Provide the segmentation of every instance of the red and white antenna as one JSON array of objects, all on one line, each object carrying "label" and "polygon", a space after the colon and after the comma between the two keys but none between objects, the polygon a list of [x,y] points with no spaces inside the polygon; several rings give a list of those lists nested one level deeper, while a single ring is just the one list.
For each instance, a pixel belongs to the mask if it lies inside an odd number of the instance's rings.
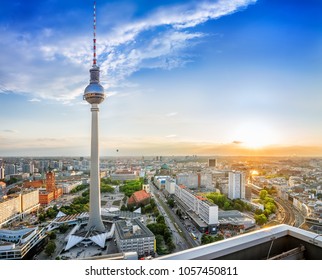
[{"label": "red and white antenna", "polygon": [[97,59],[96,56],[96,1],[94,1],[94,5],[93,22],[93,66],[96,66]]}]

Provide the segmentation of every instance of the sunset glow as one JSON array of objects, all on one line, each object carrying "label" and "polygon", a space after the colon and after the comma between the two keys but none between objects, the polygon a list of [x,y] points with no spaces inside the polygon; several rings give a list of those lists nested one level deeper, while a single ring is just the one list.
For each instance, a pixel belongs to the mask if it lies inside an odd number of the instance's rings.
[{"label": "sunset glow", "polygon": [[270,127],[259,123],[254,122],[250,123],[245,123],[238,127],[235,138],[238,139],[243,146],[249,149],[258,149],[266,147],[272,145],[276,144],[278,140],[278,136],[274,129]]}]

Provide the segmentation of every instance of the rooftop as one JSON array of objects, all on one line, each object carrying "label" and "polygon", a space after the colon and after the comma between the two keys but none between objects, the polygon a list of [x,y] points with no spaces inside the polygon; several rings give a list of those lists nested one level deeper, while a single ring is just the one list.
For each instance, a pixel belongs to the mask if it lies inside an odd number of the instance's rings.
[{"label": "rooftop", "polygon": [[131,221],[126,221],[122,220],[118,221],[115,223],[116,227],[116,229],[121,239],[128,239],[137,238],[148,237],[152,237],[154,236],[152,232],[137,219],[135,219]]},{"label": "rooftop", "polygon": [[128,203],[130,204],[135,203],[139,203],[144,200],[150,198],[150,194],[148,193],[144,190],[142,190],[134,192],[130,198],[129,199]]}]

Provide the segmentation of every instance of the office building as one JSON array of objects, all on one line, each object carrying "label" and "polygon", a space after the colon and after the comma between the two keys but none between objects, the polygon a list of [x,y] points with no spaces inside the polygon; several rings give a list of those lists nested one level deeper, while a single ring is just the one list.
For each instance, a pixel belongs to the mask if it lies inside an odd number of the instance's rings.
[{"label": "office building", "polygon": [[153,233],[144,225],[137,219],[131,220],[121,220],[116,222],[115,237],[117,245],[119,252],[137,252],[139,257],[150,256],[154,256],[155,252],[155,237]]},{"label": "office building", "polygon": [[186,214],[190,216],[191,219],[193,219],[197,227],[202,231],[214,231],[218,223],[218,206],[210,202],[205,198],[201,196],[195,194],[190,190],[184,186],[175,185],[175,197],[177,201],[185,210]]}]

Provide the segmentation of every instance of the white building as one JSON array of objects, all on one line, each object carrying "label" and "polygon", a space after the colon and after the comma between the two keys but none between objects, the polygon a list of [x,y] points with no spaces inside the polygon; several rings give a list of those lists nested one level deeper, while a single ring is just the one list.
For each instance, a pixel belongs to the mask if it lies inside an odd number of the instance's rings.
[{"label": "white building", "polygon": [[139,179],[139,178],[138,174],[134,171],[123,170],[119,170],[112,174],[111,175],[111,180],[125,181],[128,180],[135,180]]},{"label": "white building", "polygon": [[66,194],[67,194],[78,186],[82,184],[82,181],[77,181],[73,182],[70,182],[64,183],[59,186],[60,187],[63,189],[63,193]]},{"label": "white building", "polygon": [[47,236],[45,228],[40,228],[37,227],[33,228],[26,228],[15,230],[0,230],[0,260],[16,260],[23,259],[33,247],[43,240]]},{"label": "white building", "polygon": [[206,224],[210,225],[214,225],[218,224],[218,206],[207,201],[206,198],[196,195],[190,190],[186,188],[187,187],[181,185],[181,186],[176,185],[175,188],[175,194],[176,198],[180,200],[180,202],[184,203],[187,208],[191,211],[192,211],[202,219]]},{"label": "white building", "polygon": [[39,189],[35,190],[29,190],[19,194],[11,196],[6,199],[0,200],[0,227],[10,221],[19,218],[23,215],[39,208],[40,204],[39,203]]},{"label": "white building", "polygon": [[153,181],[155,186],[159,189],[164,189],[165,187],[166,181],[169,177],[170,179],[170,176],[155,176]]},{"label": "white building", "polygon": [[243,172],[239,172],[231,171],[233,172],[229,172],[228,192],[228,198],[231,199],[245,199],[245,175]]},{"label": "white building", "polygon": [[166,179],[165,186],[165,190],[170,194],[174,194],[175,192],[176,180],[169,177],[169,178]]}]

